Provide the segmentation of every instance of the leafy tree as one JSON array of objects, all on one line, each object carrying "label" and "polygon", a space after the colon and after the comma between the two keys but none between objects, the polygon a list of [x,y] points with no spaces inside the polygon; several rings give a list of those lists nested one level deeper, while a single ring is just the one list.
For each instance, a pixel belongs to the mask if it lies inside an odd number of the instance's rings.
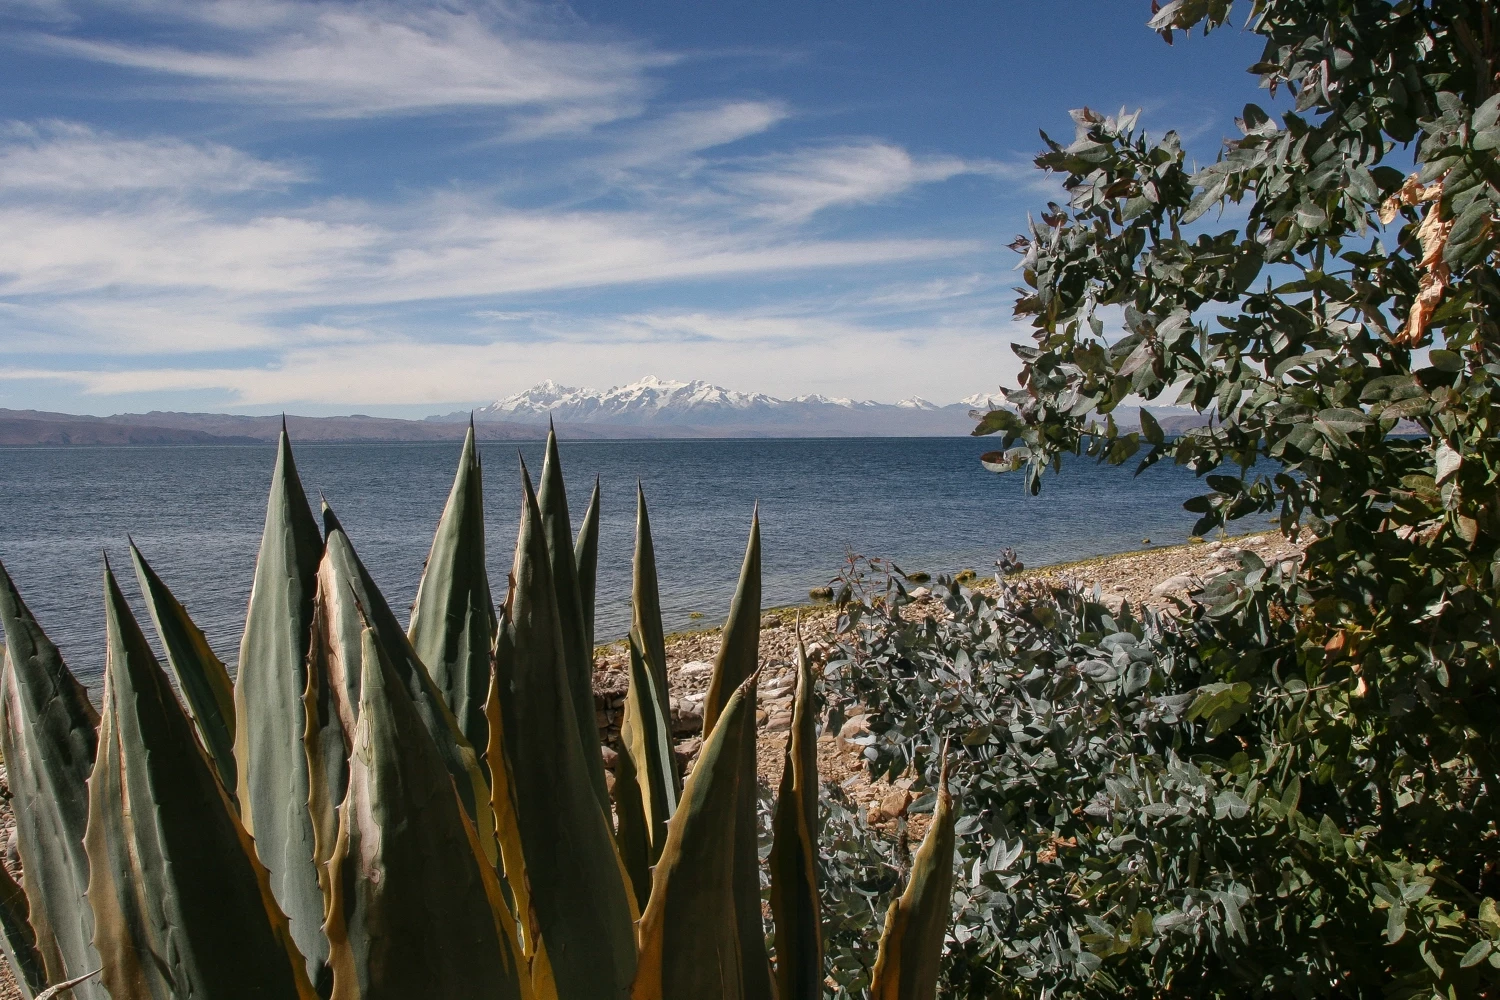
[{"label": "leafy tree", "polygon": [[[1269,795],[1284,807],[1222,816],[1238,853],[1200,861],[1198,880],[1233,875],[1238,925],[1203,949],[1167,945],[1151,923],[1173,905],[1170,878],[1146,864],[1139,879],[1143,925],[1115,899],[1103,913],[1069,904],[1111,928],[1109,944],[1085,949],[1103,965],[1074,964],[1073,986],[1084,993],[1109,979],[1145,990],[1228,996],[1255,990],[1326,996],[1459,996],[1500,987],[1500,653],[1496,640],[1500,555],[1500,10],[1482,0],[1258,0],[1246,23],[1266,44],[1252,71],[1273,99],[1288,94],[1290,110],[1247,105],[1214,164],[1192,170],[1177,135],[1148,136],[1134,116],[1075,111],[1076,135],[1068,145],[1048,139],[1037,166],[1060,177],[1068,203],[1050,205],[1018,243],[1026,283],[1016,311],[1032,321],[1035,345],[1016,348],[1024,367],[1005,408],[984,415],[975,434],[1003,434],[1003,449],[984,457],[990,469],[1022,472],[1031,492],[1071,454],[1113,463],[1174,461],[1203,475],[1212,491],[1189,502],[1201,534],[1247,516],[1277,513],[1282,529],[1308,543],[1300,571],[1247,564],[1213,582],[1179,627],[1190,642],[1196,693],[1169,747],[1219,790],[1249,804]],[[1176,0],[1156,8],[1149,26],[1163,34],[1228,25],[1229,0]],[[1119,428],[1112,413],[1133,398],[1192,406],[1209,424],[1170,438],[1145,409],[1137,431]],[[1141,751],[1165,752],[1143,729]]]}]

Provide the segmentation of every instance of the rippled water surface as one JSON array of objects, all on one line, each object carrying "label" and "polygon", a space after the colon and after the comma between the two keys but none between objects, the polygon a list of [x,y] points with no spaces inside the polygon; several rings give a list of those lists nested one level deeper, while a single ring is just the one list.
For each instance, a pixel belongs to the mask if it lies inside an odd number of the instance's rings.
[{"label": "rippled water surface", "polygon": [[[1024,496],[1021,479],[987,474],[976,461],[992,442],[963,438],[588,442],[564,443],[562,451],[576,531],[595,473],[602,478],[603,501],[598,610],[600,640],[621,636],[627,628],[636,479],[641,479],[649,501],[667,630],[711,624],[724,615],[733,591],[754,502],[761,502],[766,604],[797,603],[837,573],[848,551],[890,557],[909,571],[990,570],[998,550],[1012,545],[1031,566],[1138,547],[1146,535],[1159,544],[1182,541],[1195,519],[1180,504],[1202,487],[1184,470],[1159,466],[1136,478],[1128,469],[1073,462],[1036,497]],[[103,667],[102,557],[107,554],[132,599],[137,595],[126,547],[129,534],[206,632],[218,655],[232,665],[236,658],[274,457],[272,446],[0,449],[0,555],[32,609],[83,681],[96,687]],[[308,495],[325,494],[376,580],[402,616],[410,605],[457,462],[458,444],[301,445],[295,451]],[[489,563],[496,599],[502,598],[516,531],[520,492],[515,445],[484,445]],[[541,442],[520,447],[534,475],[541,470]]]}]

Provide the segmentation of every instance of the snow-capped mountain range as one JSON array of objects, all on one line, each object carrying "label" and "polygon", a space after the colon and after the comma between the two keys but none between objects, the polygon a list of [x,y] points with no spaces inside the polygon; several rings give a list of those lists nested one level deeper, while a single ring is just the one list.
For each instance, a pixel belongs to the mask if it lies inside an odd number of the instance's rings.
[{"label": "snow-capped mountain range", "polygon": [[682,382],[648,376],[636,382],[603,390],[562,386],[551,379],[474,411],[475,421],[538,424],[554,421],[558,427],[605,436],[931,436],[968,434],[975,425],[969,411],[998,405],[998,397],[979,394],[950,405],[940,405],[915,396],[893,404],[818,395],[782,399],[765,394],[735,391],[701,380]]}]

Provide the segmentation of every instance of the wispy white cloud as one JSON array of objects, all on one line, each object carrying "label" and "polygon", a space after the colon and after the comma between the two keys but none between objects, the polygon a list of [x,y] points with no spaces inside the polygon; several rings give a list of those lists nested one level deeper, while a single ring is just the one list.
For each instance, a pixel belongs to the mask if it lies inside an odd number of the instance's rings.
[{"label": "wispy white cloud", "polygon": [[865,306],[902,309],[927,307],[995,289],[999,281],[991,274],[973,273],[965,275],[942,277],[919,282],[905,282],[889,284],[857,298]]},{"label": "wispy white cloud", "polygon": [[[116,0],[111,8],[148,26],[132,33],[91,33],[93,0],[57,0],[60,19],[17,43],[144,73],[173,97],[222,99],[257,123],[254,133],[229,127],[214,136],[260,137],[270,115],[378,117],[492,107],[472,146],[539,179],[521,191],[476,168],[389,188],[339,189],[337,144],[305,143],[306,159],[288,163],[219,141],[154,132],[133,135],[60,121],[0,124],[0,355],[11,358],[0,379],[51,379],[91,394],[214,392],[243,405],[459,403],[492,398],[548,377],[605,385],[652,371],[789,395],[811,392],[951,398],[987,388],[1012,362],[996,277],[972,273],[987,246],[976,239],[911,237],[857,226],[835,238],[822,223],[833,213],[891,201],[964,175],[1010,179],[1026,171],[992,161],[913,153],[892,140],[827,138],[805,147],[775,131],[800,113],[784,100],[733,95],[659,104],[657,71],[675,57],[640,44],[599,36],[516,0],[407,4],[391,0]],[[794,284],[823,273],[848,280],[819,298],[736,309],[766,276]],[[586,313],[565,303],[623,291],[631,306]],[[584,141],[520,144],[566,134]],[[697,300],[715,308],[672,308],[665,304]]]},{"label": "wispy white cloud", "polygon": [[784,103],[770,101],[729,101],[712,106],[680,109],[643,123],[625,133],[618,149],[606,157],[605,163],[612,168],[664,167],[679,170],[685,166],[700,167],[700,162],[690,158],[696,154],[765,132],[788,117],[790,112]]},{"label": "wispy white cloud", "polygon": [[7,237],[0,241],[0,295],[80,295],[115,287],[126,289],[211,289],[234,294],[295,295],[327,287],[350,267],[379,237],[369,226],[273,215],[236,222],[172,202],[150,202],[134,207],[92,212],[49,206],[0,205],[0,229]]},{"label": "wispy white cloud", "polygon": [[978,250],[973,241],[932,239],[813,239],[727,227],[702,218],[681,219],[665,214],[641,211],[487,211],[471,202],[448,203],[417,231],[411,231],[379,268],[380,288],[370,293],[388,301],[607,286],[940,258]]},{"label": "wispy white cloud", "polygon": [[487,296],[939,258],[977,250],[970,241],[922,239],[819,240],[717,227],[700,220],[679,220],[644,212],[514,210],[475,199],[448,196],[398,211],[363,205],[308,206],[299,215],[266,215],[241,220],[165,200],[90,212],[49,205],[0,205],[0,295],[80,295],[117,287],[130,291],[208,289],[257,298],[244,307],[265,309],[366,304]]},{"label": "wispy white cloud", "polygon": [[1013,175],[1017,169],[990,161],[973,162],[954,157],[916,157],[902,147],[885,142],[869,141],[760,157],[722,171],[717,182],[724,189],[744,200],[752,214],[783,222],[799,222],[825,209],[882,202],[918,185],[936,183],[969,173],[1004,177]]},{"label": "wispy white cloud", "polygon": [[558,38],[535,18],[536,7],[492,3],[448,4],[287,0],[246,0],[201,5],[192,1],[135,4],[139,13],[199,21],[209,31],[198,45],[154,44],[74,33],[34,35],[35,43],[77,58],[157,74],[197,85],[205,96],[251,100],[292,111],[324,115],[363,116],[476,107],[544,109],[591,124],[633,113],[649,86],[645,71],[670,63],[671,57],[625,41]]},{"label": "wispy white cloud", "polygon": [[120,137],[77,122],[50,121],[39,123],[12,122],[0,126],[0,197],[12,191],[86,194],[140,190],[167,190],[205,192],[236,192],[285,185],[306,179],[304,172],[296,166],[262,160],[223,144],[190,141],[168,136],[141,138]]},{"label": "wispy white cloud", "polygon": [[108,296],[80,300],[70,299],[12,306],[0,331],[0,354],[69,357],[132,367],[144,356],[154,357],[153,364],[178,364],[218,353],[273,352],[313,342],[321,344],[365,342],[372,335],[360,326],[278,321],[256,313],[242,301],[217,294],[187,293],[170,296],[155,295],[137,299]]}]

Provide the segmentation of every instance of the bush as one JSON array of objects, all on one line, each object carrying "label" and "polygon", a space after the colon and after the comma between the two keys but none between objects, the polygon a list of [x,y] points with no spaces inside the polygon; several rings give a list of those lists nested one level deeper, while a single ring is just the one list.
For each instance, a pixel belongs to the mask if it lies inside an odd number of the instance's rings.
[{"label": "bush", "polygon": [[[1121,846],[1133,896],[1054,896],[1078,941],[1051,938],[1051,966],[1086,972],[1085,950],[1101,961],[1088,990],[1113,981],[1186,994],[1287,990],[1304,995],[1458,996],[1495,988],[1500,958],[1500,650],[1495,635],[1500,596],[1500,349],[1500,78],[1494,5],[1476,0],[1328,4],[1311,0],[1260,0],[1246,26],[1266,39],[1262,59],[1250,68],[1273,98],[1285,87],[1290,110],[1247,105],[1216,163],[1191,172],[1177,135],[1148,136],[1133,116],[1077,111],[1072,143],[1051,141],[1036,163],[1060,179],[1068,204],[1052,204],[1017,242],[1026,286],[1015,308],[1032,323],[1034,346],[1016,346],[1024,366],[1005,408],[981,415],[977,434],[1003,434],[1004,447],[983,459],[995,471],[1023,471],[1030,492],[1071,454],[1114,463],[1175,461],[1205,476],[1210,492],[1189,502],[1200,535],[1238,518],[1275,511],[1286,533],[1310,537],[1300,579],[1251,564],[1213,586],[1178,632],[1191,679],[1184,716],[1170,724],[1142,703],[1098,707],[1136,743],[1090,743],[1128,810],[1155,808],[1209,839],[1186,848],[1144,824]],[[918,639],[894,624],[888,637],[860,639],[890,662],[960,663],[969,639]],[[1173,401],[1207,416],[1207,425],[1170,438],[1146,409],[1136,431],[1117,426],[1115,411],[1132,399]],[[1158,6],[1150,26],[1164,34],[1227,24],[1232,3],[1177,0]],[[1201,923],[1175,902],[1181,848],[1192,858],[1186,888],[1214,887]],[[1191,774],[1172,767],[1167,750],[1210,783],[1212,805],[1176,817]],[[1055,788],[1057,816],[1091,808],[1086,785]],[[1080,890],[1094,880],[1099,860],[1082,847],[1065,880]],[[1012,718],[1031,719],[1053,678],[1009,707]],[[992,794],[997,816],[1024,800],[1028,779]],[[1226,227],[1209,214],[1226,208],[1241,225]],[[1163,916],[1194,929],[1162,935]]]},{"label": "bush", "polygon": [[[1464,803],[1441,801],[1426,808],[1455,824],[1449,841],[1470,847],[1451,856],[1390,847],[1407,833],[1368,805],[1377,760],[1367,747],[1322,742],[1338,725],[1305,680],[1240,680],[1221,663],[1223,617],[1200,609],[1192,619],[1112,617],[1097,595],[1024,584],[989,594],[967,591],[945,579],[935,591],[943,611],[916,619],[898,582],[858,578],[841,625],[843,640],[825,670],[832,726],[855,701],[870,708],[864,753],[873,777],[916,774],[918,791],[935,776],[935,753],[947,741],[953,760],[953,787],[961,802],[960,873],[945,976],[952,995],[965,997],[1351,995],[1380,992],[1469,995],[1500,986],[1490,955],[1500,936],[1494,903],[1464,891],[1486,842]],[[837,855],[824,850],[825,906],[844,915],[832,939],[869,940],[864,901],[844,889],[895,860],[891,845],[860,847],[857,819]],[[1268,598],[1296,603],[1301,582],[1246,552],[1220,588],[1239,592],[1241,612]],[[1321,729],[1322,738],[1298,735],[1298,724]]]}]

